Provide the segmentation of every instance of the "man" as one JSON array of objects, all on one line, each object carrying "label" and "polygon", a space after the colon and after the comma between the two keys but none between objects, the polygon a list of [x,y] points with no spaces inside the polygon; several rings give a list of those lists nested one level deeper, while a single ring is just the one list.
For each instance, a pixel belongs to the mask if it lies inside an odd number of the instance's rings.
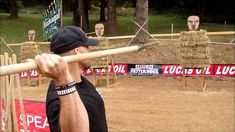
[{"label": "man", "polygon": [[43,75],[49,77],[53,79],[50,84],[47,94],[46,105],[46,112],[51,132],[61,132],[59,131],[68,132],[80,132],[78,131],[87,132],[87,131],[94,132],[104,132],[108,131],[107,128],[105,113],[104,103],[102,98],[95,88],[88,80],[81,76],[81,72],[83,68],[89,68],[91,64],[90,60],[88,60],[72,63],[67,64],[60,56],[74,55],[88,52],[88,46],[93,46],[97,45],[100,41],[93,39],[89,39],[85,34],[79,27],[73,26],[68,26],[60,29],[52,38],[51,44],[50,46],[51,50],[55,54],[47,54],[37,55],[35,58],[37,64]]}]

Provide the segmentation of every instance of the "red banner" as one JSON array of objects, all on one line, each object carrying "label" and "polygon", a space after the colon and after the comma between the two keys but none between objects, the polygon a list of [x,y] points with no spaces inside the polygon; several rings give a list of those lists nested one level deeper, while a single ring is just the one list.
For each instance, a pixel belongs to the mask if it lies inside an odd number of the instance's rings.
[{"label": "red banner", "polygon": [[19,73],[19,77],[22,78],[38,78],[39,77],[39,73],[35,70],[30,70],[32,71],[23,72]]},{"label": "red banner", "polygon": [[[43,102],[24,101],[23,101],[24,109],[25,109],[26,121],[27,126],[28,130],[27,132],[50,132],[49,125],[47,121],[45,106],[45,103]],[[20,113],[20,107],[19,102],[17,99],[15,102],[16,110],[18,125],[19,130],[23,132],[23,124],[22,115]],[[4,114],[4,111],[3,112]]]},{"label": "red banner", "polygon": [[203,72],[205,76],[235,76],[235,65],[233,64],[218,64],[210,65],[209,67],[202,69],[204,70],[198,69],[184,69],[184,72],[179,64],[165,64],[167,65],[162,65],[162,75],[167,76],[179,76],[183,75],[183,73],[187,76],[198,76],[203,74]]},{"label": "red banner", "polygon": [[83,75],[86,75],[95,74],[93,73],[98,74],[108,74],[106,73],[113,74],[115,72],[117,74],[127,74],[128,72],[127,64],[114,64],[114,68],[110,63],[107,69],[103,68],[98,68],[93,70],[95,71],[93,71],[90,69],[84,69],[82,72]]},{"label": "red banner", "polygon": [[235,65],[233,64],[222,64],[224,65],[218,64],[214,64],[214,76],[235,76]]},{"label": "red banner", "polygon": [[184,74],[187,76],[198,76],[203,74],[203,72],[205,76],[213,76],[213,66],[209,66],[209,67],[202,69],[204,70],[200,69],[186,69],[182,70],[182,67],[178,64],[168,64],[170,65],[166,64],[168,65],[162,65],[162,75],[167,76],[180,76]]}]

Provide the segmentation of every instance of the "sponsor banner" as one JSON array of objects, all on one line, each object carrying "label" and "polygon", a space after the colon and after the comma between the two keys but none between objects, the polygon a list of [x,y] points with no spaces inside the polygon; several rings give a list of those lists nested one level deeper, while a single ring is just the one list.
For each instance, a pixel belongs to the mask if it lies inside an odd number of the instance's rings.
[{"label": "sponsor banner", "polygon": [[38,78],[39,76],[39,72],[38,74],[37,70],[29,70],[31,71],[27,71],[19,73],[19,77],[22,78]]},{"label": "sponsor banner", "polygon": [[212,65],[208,67],[203,69],[204,70],[200,69],[185,69],[183,70],[181,66],[178,64],[163,64],[162,67],[162,75],[165,76],[182,76],[184,74],[187,76],[198,76],[203,74],[203,72],[205,76],[211,76],[215,75],[213,73],[213,65]]},{"label": "sponsor banner", "polygon": [[127,64],[114,64],[114,68],[112,65],[113,64],[109,64],[108,68],[107,69],[103,68],[97,68],[93,70],[95,71],[93,71],[90,69],[83,69],[82,74],[84,75],[99,74],[108,74],[106,73],[113,74],[115,72],[117,74],[127,74],[128,72]]},{"label": "sponsor banner", "polygon": [[214,69],[214,76],[235,76],[235,64],[215,64],[213,65]]},{"label": "sponsor banner", "polygon": [[2,108],[1,111],[1,122],[2,122],[1,126],[2,132],[4,130],[6,117],[6,113]]},{"label": "sponsor banner", "polygon": [[[50,131],[48,121],[47,121],[45,105],[47,105],[43,102],[39,102],[27,101],[23,101],[24,108],[25,110],[26,122],[28,130],[27,132],[48,132]],[[20,112],[20,105],[18,100],[15,101],[15,102],[17,118],[18,126],[19,131],[23,132],[23,123],[22,116]],[[2,109],[3,113],[5,112]]]},{"label": "sponsor banner", "polygon": [[138,76],[157,76],[161,74],[161,65],[153,64],[128,64],[128,73],[129,75]]},{"label": "sponsor banner", "polygon": [[53,0],[53,1],[43,13],[43,36],[44,40],[49,40],[52,36],[55,33],[60,29],[61,25],[62,18],[61,15],[62,15],[61,10],[61,0]]}]

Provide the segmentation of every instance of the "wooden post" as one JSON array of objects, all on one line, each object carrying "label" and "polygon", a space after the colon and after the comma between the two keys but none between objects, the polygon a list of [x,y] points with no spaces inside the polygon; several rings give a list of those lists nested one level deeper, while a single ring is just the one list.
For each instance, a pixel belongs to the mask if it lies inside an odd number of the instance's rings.
[{"label": "wooden post", "polygon": [[113,72],[115,79],[115,81],[118,82],[117,76],[115,72],[114,66],[114,62],[112,56],[110,57],[112,65],[112,69],[114,73]]},{"label": "wooden post", "polygon": [[63,4],[62,0],[61,0],[60,5],[60,10],[61,14],[60,12],[61,16],[61,27],[63,27]]},{"label": "wooden post", "polygon": [[206,86],[205,79],[204,70],[202,68],[202,90],[204,93]]},{"label": "wooden post", "polygon": [[[1,77],[1,82],[0,86],[1,84],[0,91],[0,119],[1,117],[0,121],[0,125],[1,129],[0,127],[0,132],[2,132],[2,93],[3,95],[2,89],[4,89],[5,85],[5,79],[4,81],[5,77]],[[4,64],[4,56],[2,55],[0,55],[1,61],[0,60],[0,65],[3,66]]]},{"label": "wooden post", "polygon": [[[5,76],[5,90],[4,88],[5,93],[3,94],[5,94],[5,98],[4,105],[8,104],[6,103],[7,99],[7,89],[9,86],[9,76],[7,76],[9,75]],[[9,53],[4,53],[4,65],[8,65],[8,56],[9,58],[8,54]],[[5,109],[6,109],[6,108],[5,107]]]},{"label": "wooden post", "polygon": [[[15,87],[14,82],[14,75],[10,75],[10,81],[12,81],[11,93],[11,97],[13,97],[9,100],[11,100],[11,109],[12,123],[13,123],[12,128],[13,131],[16,132],[18,131],[17,117],[16,112],[15,102],[14,89],[14,85]],[[13,62],[12,58],[9,58],[9,65],[13,64]]]},{"label": "wooden post", "polygon": [[186,88],[186,82],[185,71],[185,67],[182,66],[183,75],[182,76],[182,90],[185,90]]},{"label": "wooden post", "polygon": [[[8,81],[9,78],[6,79],[7,81],[6,80],[7,88],[6,86],[7,90],[6,105],[6,115],[5,126],[5,130],[6,132],[10,131],[8,132],[12,131],[12,127],[11,114],[11,108],[10,110],[12,95],[13,79],[13,75],[10,75],[10,85],[7,83],[9,83],[9,79]],[[8,58],[8,54],[5,56],[5,60],[7,57],[7,60],[9,60]],[[7,62],[6,59],[5,62]]]},{"label": "wooden post", "polygon": [[12,53],[14,53],[14,52],[9,46],[6,42],[1,36],[0,38],[1,40]]},{"label": "wooden post", "polygon": [[82,25],[83,23],[82,17],[83,18],[84,17],[80,16],[80,28],[83,29]]},{"label": "wooden post", "polygon": [[[22,116],[23,126],[24,131],[27,132],[26,118],[25,113],[23,102],[22,97],[22,91],[20,83],[19,74],[15,74],[15,76],[17,91],[19,100],[20,108],[20,112]],[[12,55],[13,61],[13,63],[16,64],[17,63],[17,59],[15,54]]]}]

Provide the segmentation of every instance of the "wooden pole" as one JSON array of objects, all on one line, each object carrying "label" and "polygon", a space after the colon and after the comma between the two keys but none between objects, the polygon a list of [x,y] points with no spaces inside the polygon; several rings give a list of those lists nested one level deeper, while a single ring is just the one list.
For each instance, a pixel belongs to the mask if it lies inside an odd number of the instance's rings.
[{"label": "wooden pole", "polygon": [[[225,32],[208,32],[205,34],[210,35],[234,35],[235,33],[235,31],[227,31]],[[176,33],[170,34],[172,33],[168,34],[170,33],[166,34],[152,34],[153,37],[172,37],[170,36],[175,37],[181,36],[180,35],[180,33]],[[135,36],[133,35],[129,35],[125,36],[119,36],[109,37],[107,38],[111,40],[116,39],[125,39],[132,38]]]},{"label": "wooden pole", "polygon": [[202,90],[204,93],[206,86],[205,79],[204,70],[203,68],[202,71]]},{"label": "wooden pole", "polygon": [[182,78],[182,90],[185,90],[186,88],[186,82],[185,71],[185,67],[182,66],[183,73]]},{"label": "wooden pole", "polygon": [[[10,131],[8,132],[12,131],[12,127],[11,116],[11,108],[10,110],[12,95],[13,80],[14,79],[12,74],[11,76],[10,74],[10,85],[8,84],[7,87],[8,85],[7,89],[7,93],[6,104],[6,119],[5,128],[6,132]],[[6,82],[6,85],[8,82],[9,84],[8,78]],[[9,60],[9,58],[6,59]],[[6,60],[5,61],[6,63]]]},{"label": "wooden pole", "polygon": [[83,19],[82,21],[83,17],[81,15],[80,17],[80,27],[82,30],[83,26],[82,28],[83,24],[82,26],[83,23]]},{"label": "wooden pole", "polygon": [[[138,26],[140,27],[136,33],[135,34],[133,38],[132,36],[132,39],[128,42],[127,46],[131,45],[130,44],[138,34],[143,28],[145,26],[149,19],[147,19],[143,24],[142,26]],[[135,21],[132,22],[137,23]]]},{"label": "wooden pole", "polygon": [[[14,82],[14,75],[10,75],[10,81],[12,81],[11,94],[10,92],[11,96],[11,100],[10,98],[11,102],[11,106],[9,107],[11,107],[11,111],[12,123],[13,123],[12,128],[13,131],[16,132],[18,131],[17,117],[16,114],[15,99],[14,92],[14,85],[15,87]],[[12,58],[9,58],[9,65],[13,64],[13,62]]]},{"label": "wooden pole", "polygon": [[60,5],[60,10],[61,14],[60,12],[61,16],[61,27],[63,27],[63,4],[62,0],[61,0]]},{"label": "wooden pole", "polygon": [[[22,91],[20,83],[19,74],[15,74],[15,76],[17,91],[19,100],[20,108],[20,112],[22,116],[23,126],[24,131],[27,132],[26,118],[25,113],[23,102],[22,97]],[[15,54],[12,55],[13,61],[13,63],[16,64],[17,63],[17,59]]]},{"label": "wooden pole", "polygon": [[[4,105],[8,104],[6,103],[7,97],[7,89],[9,86],[9,76],[7,76],[9,75],[5,76],[5,87],[4,91],[5,91],[4,95],[5,95]],[[8,64],[8,56],[9,58],[8,53],[4,53],[4,65],[7,66]],[[0,70],[0,72],[1,72],[1,71]]]},{"label": "wooden pole", "polygon": [[[140,50],[153,45],[157,43],[150,43],[150,44],[135,46],[131,46],[122,48],[112,49],[100,51],[93,52],[76,55],[74,55],[62,57],[67,63],[70,63],[79,61],[83,60],[90,59],[98,58],[112,55],[124,53],[136,51]],[[5,66],[1,66],[0,69],[0,76],[1,76],[18,73],[23,71],[34,70],[38,69],[38,67],[35,61],[31,61],[31,62],[22,63]]]},{"label": "wooden pole", "polygon": [[[234,35],[235,33],[235,31],[228,31],[224,32],[207,32],[206,34],[210,36],[215,35]],[[180,35],[180,33],[176,33],[170,34],[172,33],[168,34],[170,33],[166,34],[150,34],[154,37],[179,37]],[[125,36],[118,36],[108,37],[106,38],[110,40],[123,39],[129,39],[135,37],[135,35],[127,35]],[[51,43],[49,42],[30,42],[28,40],[27,43],[37,43],[40,45],[48,45]],[[21,42],[23,43],[16,43],[8,44],[8,46],[20,46],[24,44],[25,43],[26,43],[27,42]],[[160,40],[162,39],[157,39]],[[231,42],[232,43],[234,40]]]},{"label": "wooden pole", "polygon": [[151,34],[142,27],[137,23],[134,21],[133,21],[136,25],[140,27],[143,31],[153,38],[157,43],[160,43],[158,39],[157,39]]},{"label": "wooden pole", "polygon": [[14,52],[8,45],[2,37],[0,37],[1,41],[5,44],[12,53],[14,53]]},{"label": "wooden pole", "polygon": [[[3,90],[5,86],[5,82],[4,78],[6,77],[1,77],[1,82],[0,86],[1,84],[0,91],[0,119],[1,117],[0,121],[0,125],[1,129],[0,127],[0,132],[2,132],[2,96],[3,92],[2,94],[2,88]],[[1,61],[0,60],[0,65],[3,66],[4,64],[4,56],[2,55],[0,55]]]}]

